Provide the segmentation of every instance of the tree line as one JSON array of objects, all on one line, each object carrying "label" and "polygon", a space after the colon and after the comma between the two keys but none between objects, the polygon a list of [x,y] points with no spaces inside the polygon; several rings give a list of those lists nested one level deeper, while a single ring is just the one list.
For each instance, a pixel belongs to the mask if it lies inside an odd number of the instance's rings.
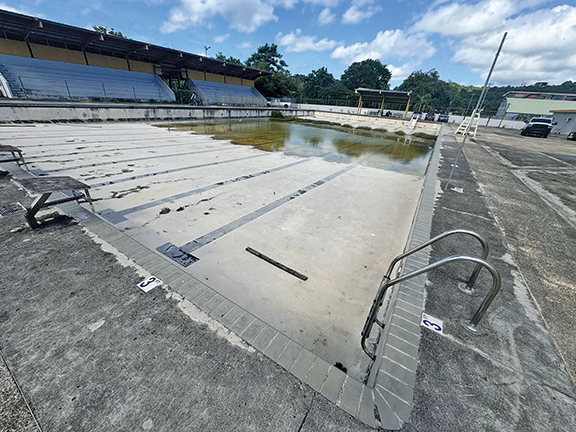
[{"label": "tree line", "polygon": [[[270,98],[280,98],[284,97],[295,98],[301,103],[318,103],[330,105],[340,105],[357,106],[359,96],[353,91],[360,87],[375,89],[390,89],[389,83],[391,76],[389,69],[378,60],[370,59],[352,63],[338,79],[324,67],[311,71],[308,75],[296,74],[292,75],[276,44],[261,45],[244,63],[239,59],[226,56],[220,52],[214,57],[219,60],[273,72],[272,76],[261,77],[255,80],[255,88],[264,96]],[[441,80],[436,69],[427,71],[418,70],[411,73],[395,90],[412,92],[411,109],[426,112],[461,114],[470,114],[477,102],[481,92],[481,86],[466,86],[450,81]],[[537,83],[532,85],[489,87],[484,104],[483,116],[494,116],[502,101],[502,96],[510,91],[565,93],[576,93],[576,82],[567,81],[559,85],[549,85],[545,83]],[[404,107],[387,106],[388,109],[404,109]]]},{"label": "tree line", "polygon": [[[299,103],[356,106],[360,96],[353,91],[360,87],[385,90],[390,89],[389,81],[392,75],[389,69],[377,59],[370,59],[350,64],[338,80],[324,67],[312,71],[307,75],[298,74],[292,75],[275,43],[262,45],[244,61],[218,52],[215,57],[218,60],[272,72],[271,76],[262,77],[255,79],[255,88],[266,98],[296,98]],[[427,71],[413,71],[395,90],[412,92],[411,109],[425,112],[448,113],[464,115],[470,114],[476,104],[482,88],[475,86],[466,86],[450,81],[441,80],[438,72],[434,69]],[[511,91],[562,93],[576,94],[576,82],[567,81],[558,85],[551,85],[541,82],[531,85],[490,87],[486,95],[483,107],[483,116],[494,116],[501,104],[503,95]],[[174,91],[179,103],[186,103],[190,101],[191,92],[184,82],[169,80],[167,82]],[[121,32],[102,26],[93,26],[93,30],[102,33],[127,38]],[[406,107],[386,105],[387,109],[402,109]]]}]

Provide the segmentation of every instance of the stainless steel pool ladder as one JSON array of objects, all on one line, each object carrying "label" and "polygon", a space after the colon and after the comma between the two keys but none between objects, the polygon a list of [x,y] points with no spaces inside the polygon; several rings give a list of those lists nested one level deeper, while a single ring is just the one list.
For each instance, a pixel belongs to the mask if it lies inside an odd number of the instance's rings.
[{"label": "stainless steel pool ladder", "polygon": [[[468,261],[476,263],[476,267],[467,282],[459,284],[459,289],[468,294],[474,294],[474,285],[483,266],[491,273],[493,282],[490,290],[472,319],[464,321],[465,328],[473,332],[477,332],[479,322],[500,289],[501,279],[497,270],[489,263],[485,261],[488,255],[489,249],[487,242],[483,237],[473,231],[464,229],[455,229],[447,231],[408,251],[394,258],[381,282],[361,334],[361,346],[365,353],[374,361],[376,356],[367,349],[366,342],[375,323],[383,328],[384,324],[377,319],[378,312],[383,303],[384,296],[389,287],[412,278],[449,263],[457,261]],[[482,258],[465,255],[454,255],[425,266],[412,272],[390,280],[394,268],[399,261],[446,237],[455,234],[464,234],[472,236],[479,240],[483,249]]]}]

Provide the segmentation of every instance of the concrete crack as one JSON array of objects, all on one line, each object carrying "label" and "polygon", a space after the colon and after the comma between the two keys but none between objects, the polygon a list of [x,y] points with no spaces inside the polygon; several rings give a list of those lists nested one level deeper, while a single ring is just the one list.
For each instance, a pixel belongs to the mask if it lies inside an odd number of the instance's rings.
[{"label": "concrete crack", "polygon": [[304,425],[308,415],[310,413],[314,400],[315,394],[312,394],[310,404],[305,414],[299,427],[297,432],[301,432],[302,429]]},{"label": "concrete crack", "polygon": [[40,425],[32,409],[25,396],[23,391],[18,382],[15,376],[9,366],[0,348],[0,356],[10,375],[17,388],[19,393],[23,400],[35,424],[39,431],[40,432],[44,432]]}]

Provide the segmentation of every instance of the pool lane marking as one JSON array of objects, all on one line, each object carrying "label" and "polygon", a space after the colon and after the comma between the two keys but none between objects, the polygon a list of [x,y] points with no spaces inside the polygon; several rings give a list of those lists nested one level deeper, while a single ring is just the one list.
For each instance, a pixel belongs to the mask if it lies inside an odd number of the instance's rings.
[{"label": "pool lane marking", "polygon": [[[93,153],[124,151],[135,150],[165,148],[167,149],[175,147],[186,146],[193,146],[201,144],[205,145],[207,142],[197,143],[188,142],[184,143],[170,143],[166,142],[166,143],[156,145],[118,148],[112,147],[101,148],[95,149],[95,147],[86,147],[94,150],[81,151],[85,149],[79,149],[79,151],[70,153],[50,154],[41,154],[33,156],[27,156],[25,160],[36,160],[41,158],[71,156],[71,155],[78,156]],[[113,144],[120,142],[116,141],[111,144]],[[126,140],[130,142],[135,140]],[[157,139],[153,139],[151,140],[158,141]],[[86,144],[82,142],[81,144]]]},{"label": "pool lane marking", "polygon": [[113,215],[123,216],[150,208],[158,206],[165,203],[195,195],[223,186],[237,182],[254,178],[264,175],[283,170],[309,161],[311,159],[303,159],[278,167],[252,174],[245,175],[222,181],[209,185],[188,191],[173,195],[132,207],[116,212],[109,211],[107,214],[115,213]]},{"label": "pool lane marking", "polygon": [[219,151],[221,151],[224,149],[210,149],[208,150],[195,151],[189,152],[179,153],[164,155],[156,155],[130,159],[126,159],[118,161],[110,161],[98,163],[83,165],[79,165],[71,167],[67,167],[49,170],[44,170],[44,172],[50,173],[64,171],[68,171],[78,169],[94,167],[102,166],[107,165],[120,165],[127,162],[141,161],[145,160],[167,158],[185,156],[196,154]]},{"label": "pool lane marking", "polygon": [[[70,134],[66,135],[47,135],[44,133],[40,135],[36,136],[32,136],[28,135],[24,136],[13,136],[9,137],[3,136],[0,132],[0,138],[5,139],[32,139],[56,139],[69,138],[73,135],[80,133],[76,131],[70,131]],[[122,132],[107,134],[99,134],[99,137],[103,137],[124,136],[129,133],[132,136],[137,136],[141,135],[146,136],[150,136],[150,133],[130,133],[134,130],[130,129],[127,129]],[[159,133],[158,136],[164,136],[163,134]],[[28,145],[23,145],[24,148]],[[74,144],[73,142],[69,144]]]},{"label": "pool lane marking", "polygon": [[[278,152],[263,152],[263,154],[230,160],[219,162],[215,162],[193,166],[184,167],[168,170],[121,178],[100,183],[90,184],[91,187],[96,188],[113,184],[121,183],[148,177],[170,173],[191,169],[199,168],[212,165],[218,165],[224,163],[239,161],[241,160],[270,155]],[[308,160],[314,157],[321,158],[325,157],[331,154],[338,153],[340,150],[333,150],[325,153],[313,156],[309,156],[287,155],[283,152],[286,156],[302,158]]]},{"label": "pool lane marking", "polygon": [[161,171],[137,175],[99,183],[89,185],[93,188],[96,188],[125,182],[144,178],[151,177],[183,171],[195,169],[204,167],[213,166],[256,158],[267,156],[270,154],[266,153],[264,154],[258,154],[245,157],[227,160],[182,167]]},{"label": "pool lane marking", "polygon": [[191,253],[208,244],[258,218],[302,195],[336,178],[357,166],[354,164],[346,167],[328,176],[277,200],[223,226],[213,231],[179,247],[176,246],[171,243],[167,243],[158,247],[157,250],[171,258],[176,253],[184,254],[191,257]]}]

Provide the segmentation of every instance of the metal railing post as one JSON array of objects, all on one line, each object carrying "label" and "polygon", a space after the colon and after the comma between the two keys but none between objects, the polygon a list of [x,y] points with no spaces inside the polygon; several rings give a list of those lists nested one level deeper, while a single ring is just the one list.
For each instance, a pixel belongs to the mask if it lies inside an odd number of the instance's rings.
[{"label": "metal railing post", "polygon": [[22,79],[23,78],[19,76],[19,78],[18,76],[24,95],[25,93],[26,98],[29,98],[27,90],[23,83]]},{"label": "metal railing post", "polygon": [[67,84],[67,80],[64,80],[67,90],[67,91],[69,95],[70,101],[72,98],[71,93],[69,87],[68,82]]}]

